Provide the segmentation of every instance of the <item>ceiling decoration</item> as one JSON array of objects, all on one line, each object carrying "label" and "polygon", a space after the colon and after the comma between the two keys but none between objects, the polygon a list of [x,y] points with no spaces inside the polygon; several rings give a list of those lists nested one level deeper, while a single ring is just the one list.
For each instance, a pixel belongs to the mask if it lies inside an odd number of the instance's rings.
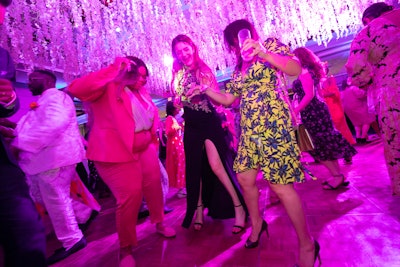
[{"label": "ceiling decoration", "polygon": [[158,95],[168,95],[171,76],[171,41],[177,34],[186,34],[192,38],[199,47],[201,56],[212,69],[219,69],[217,75],[222,75],[235,64],[234,58],[225,49],[222,33],[227,24],[237,19],[246,18],[254,23],[261,37],[274,36],[293,47],[302,46],[311,39],[319,43],[327,43],[333,36],[342,37],[356,32],[361,28],[361,13],[370,3],[378,1],[362,0],[232,0],[85,0],[14,0],[8,11],[5,23],[0,30],[0,45],[8,49],[16,62],[28,70],[37,67],[63,72],[67,82],[85,73],[95,71],[112,62],[116,56],[134,55],[143,59],[150,69],[149,90]]}]

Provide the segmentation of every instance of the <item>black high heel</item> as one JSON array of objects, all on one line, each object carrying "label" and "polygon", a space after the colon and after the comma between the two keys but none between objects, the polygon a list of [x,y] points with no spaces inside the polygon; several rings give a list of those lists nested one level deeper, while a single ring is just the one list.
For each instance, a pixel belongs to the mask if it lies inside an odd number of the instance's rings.
[{"label": "black high heel", "polygon": [[320,245],[315,239],[314,241],[314,245],[315,249],[314,256],[314,263],[315,265],[317,258],[319,263],[318,267],[319,266],[321,266],[322,261],[321,263],[320,252]]},{"label": "black high heel", "polygon": [[[235,224],[233,227],[232,232],[232,234],[239,234],[245,230],[245,225],[241,226],[243,225],[239,225]],[[233,207],[235,208],[242,207],[242,204],[240,204],[235,206]],[[247,217],[246,215],[245,222],[246,223],[247,221]],[[239,230],[240,231],[235,231],[234,232],[235,228]]]},{"label": "black high heel", "polygon": [[[203,222],[198,221],[194,223],[194,230],[199,231],[201,230],[203,226]],[[197,209],[201,208],[202,211],[200,212],[203,212],[203,209],[204,205],[202,204],[200,205],[199,206],[198,204]],[[203,218],[203,215],[202,216]]]},{"label": "black high heel", "polygon": [[[320,245],[315,239],[314,242],[314,262],[313,266],[315,265],[317,258],[319,263],[318,266],[321,266],[322,262],[321,263],[320,252]],[[294,267],[299,267],[299,265],[297,264],[295,264]]]},{"label": "black high heel", "polygon": [[267,237],[269,237],[268,226],[267,222],[264,220],[263,220],[261,229],[258,235],[258,239],[257,240],[253,242],[248,238],[245,244],[245,248],[256,248],[258,246],[261,235],[265,230]]},{"label": "black high heel", "polygon": [[341,179],[341,183],[340,183],[335,187],[332,185],[327,181],[325,181],[322,183],[324,191],[325,190],[336,190],[340,188],[341,187],[347,187],[350,183],[349,181],[345,181],[345,178],[343,174],[338,174],[340,175],[334,175],[334,177],[340,177]]}]

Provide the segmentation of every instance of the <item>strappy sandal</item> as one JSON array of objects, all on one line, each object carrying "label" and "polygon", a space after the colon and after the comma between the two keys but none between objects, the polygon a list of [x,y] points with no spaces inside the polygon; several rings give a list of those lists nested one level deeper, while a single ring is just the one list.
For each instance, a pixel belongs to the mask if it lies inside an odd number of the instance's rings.
[{"label": "strappy sandal", "polygon": [[[193,227],[194,225],[194,230],[199,231],[201,230],[203,226],[203,222],[197,221],[199,222],[194,222]],[[197,209],[200,208],[201,208],[201,212],[203,213],[203,204],[200,205],[199,206],[198,204]],[[203,214],[202,215],[203,217]]]},{"label": "strappy sandal", "polygon": [[325,181],[322,183],[324,191],[325,190],[336,190],[340,188],[341,187],[347,187],[350,183],[349,181],[345,181],[345,178],[343,174],[339,174],[341,175],[335,175],[334,177],[338,177],[340,176],[342,179],[341,183],[339,183],[336,187],[332,185],[327,181]]},{"label": "strappy sandal", "polygon": [[[232,234],[239,234],[245,230],[245,226],[238,225],[234,225],[232,230]],[[240,204],[238,205],[233,207],[237,208],[242,206],[242,204]],[[235,231],[233,230],[237,229],[240,231]],[[248,218],[245,218],[245,223],[247,219]]]},{"label": "strappy sandal", "polygon": [[203,223],[197,222],[195,222],[194,225],[194,230],[199,231],[202,229],[203,225]]},{"label": "strappy sandal", "polygon": [[[239,234],[245,230],[245,227],[237,225],[234,225],[232,230],[232,234]],[[236,229],[235,228],[240,230],[238,231],[233,231]]]}]

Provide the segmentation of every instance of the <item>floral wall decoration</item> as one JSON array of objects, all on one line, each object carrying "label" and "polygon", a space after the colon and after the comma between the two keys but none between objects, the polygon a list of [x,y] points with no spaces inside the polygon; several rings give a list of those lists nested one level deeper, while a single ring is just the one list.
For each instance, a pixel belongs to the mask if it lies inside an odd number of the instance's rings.
[{"label": "floral wall decoration", "polygon": [[224,46],[222,33],[227,24],[237,19],[245,18],[254,23],[261,36],[274,36],[286,43],[290,43],[293,48],[304,45],[308,40],[312,39],[320,43],[327,43],[333,36],[332,32],[341,37],[357,32],[361,26],[361,16],[364,9],[374,1],[366,0],[226,0],[15,0],[8,8],[5,23],[0,29],[0,45],[8,49],[16,62],[28,71],[36,67],[62,72],[67,82],[78,76],[97,70],[113,61],[116,56],[134,55],[143,59],[148,66],[151,74],[148,87],[155,95],[168,95],[171,76],[171,41],[178,34],[186,34],[192,38],[199,47],[201,57],[214,69],[218,69],[223,73],[235,64],[234,55],[229,54]]}]

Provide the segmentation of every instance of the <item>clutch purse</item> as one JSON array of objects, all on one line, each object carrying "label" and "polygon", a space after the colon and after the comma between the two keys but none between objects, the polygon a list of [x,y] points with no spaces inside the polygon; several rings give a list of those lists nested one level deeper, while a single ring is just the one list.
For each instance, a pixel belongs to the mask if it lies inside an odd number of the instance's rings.
[{"label": "clutch purse", "polygon": [[309,151],[314,150],[314,145],[310,135],[309,134],[307,130],[303,124],[300,124],[296,126],[295,130],[297,142],[299,147],[300,151]]}]

